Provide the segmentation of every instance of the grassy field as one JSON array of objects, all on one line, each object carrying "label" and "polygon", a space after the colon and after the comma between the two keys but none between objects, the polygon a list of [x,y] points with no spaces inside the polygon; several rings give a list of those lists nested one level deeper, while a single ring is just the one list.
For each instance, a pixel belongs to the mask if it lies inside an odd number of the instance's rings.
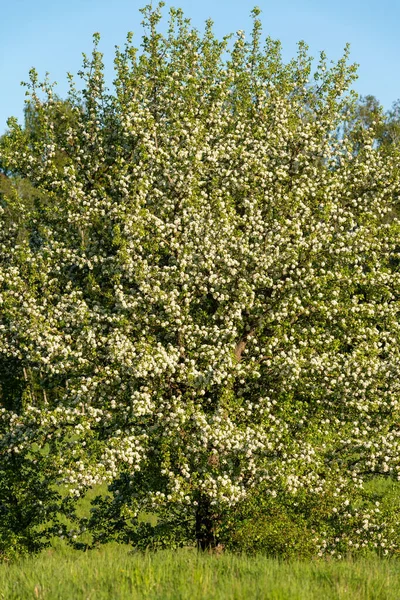
[{"label": "grassy field", "polygon": [[133,553],[126,547],[111,544],[95,551],[82,553],[61,547],[44,552],[39,556],[8,565],[0,564],[0,599],[5,600],[45,599],[50,600],[156,600],[205,599],[254,600],[258,599],[285,600],[328,600],[332,599],[361,600],[400,600],[400,562],[395,560],[364,559],[356,561],[330,562],[281,562],[263,557],[250,557],[227,555],[199,555],[193,550],[166,551],[142,555]]}]

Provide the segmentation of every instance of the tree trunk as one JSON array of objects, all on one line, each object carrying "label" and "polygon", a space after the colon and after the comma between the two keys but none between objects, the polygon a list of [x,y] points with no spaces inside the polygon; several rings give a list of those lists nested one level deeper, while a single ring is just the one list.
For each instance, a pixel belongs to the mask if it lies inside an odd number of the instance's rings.
[{"label": "tree trunk", "polygon": [[216,547],[217,541],[215,537],[214,522],[215,515],[213,514],[209,499],[203,496],[201,496],[199,500],[196,515],[196,538],[198,551],[199,550],[205,551]]}]

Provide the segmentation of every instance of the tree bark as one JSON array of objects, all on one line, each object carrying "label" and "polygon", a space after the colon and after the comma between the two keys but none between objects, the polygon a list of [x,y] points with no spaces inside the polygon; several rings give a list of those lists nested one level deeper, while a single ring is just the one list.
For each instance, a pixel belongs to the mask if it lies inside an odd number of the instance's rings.
[{"label": "tree bark", "polygon": [[199,500],[196,512],[196,538],[198,550],[205,551],[216,547],[217,543],[214,527],[214,517],[210,501],[207,497],[201,496]]},{"label": "tree bark", "polygon": [[252,328],[249,332],[245,334],[242,338],[237,344],[234,352],[237,362],[241,362],[242,354],[243,352],[246,347],[249,337],[250,338],[254,335],[255,331],[255,328]]}]

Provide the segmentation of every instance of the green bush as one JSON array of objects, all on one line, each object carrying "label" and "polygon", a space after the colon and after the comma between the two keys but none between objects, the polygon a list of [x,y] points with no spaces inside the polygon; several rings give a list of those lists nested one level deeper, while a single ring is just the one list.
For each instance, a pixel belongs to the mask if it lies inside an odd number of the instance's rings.
[{"label": "green bush", "polygon": [[334,486],[323,494],[313,494],[301,492],[291,496],[283,492],[274,498],[263,485],[256,489],[246,499],[225,515],[222,521],[220,535],[221,541],[227,549],[249,553],[264,553],[270,556],[285,558],[303,558],[327,556],[340,558],[356,553],[368,553],[372,551],[384,556],[397,548],[400,541],[400,531],[398,520],[400,505],[400,484],[376,477],[362,490],[355,490],[350,500],[342,498],[336,493]]}]

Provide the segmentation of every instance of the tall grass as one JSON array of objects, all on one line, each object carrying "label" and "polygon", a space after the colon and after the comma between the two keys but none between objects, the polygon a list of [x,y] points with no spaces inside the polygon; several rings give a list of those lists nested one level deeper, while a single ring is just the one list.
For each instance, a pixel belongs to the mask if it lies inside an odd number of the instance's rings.
[{"label": "tall grass", "polygon": [[5,600],[43,599],[48,600],[201,600],[205,599],[216,600],[268,600],[400,600],[400,563],[395,560],[384,560],[376,558],[338,562],[282,562],[261,556],[252,557],[229,555],[198,555],[195,550],[164,551],[158,553],[140,554],[131,553],[128,547],[112,544],[84,554],[62,547],[44,552],[39,556],[8,565],[0,565],[0,599]]}]

